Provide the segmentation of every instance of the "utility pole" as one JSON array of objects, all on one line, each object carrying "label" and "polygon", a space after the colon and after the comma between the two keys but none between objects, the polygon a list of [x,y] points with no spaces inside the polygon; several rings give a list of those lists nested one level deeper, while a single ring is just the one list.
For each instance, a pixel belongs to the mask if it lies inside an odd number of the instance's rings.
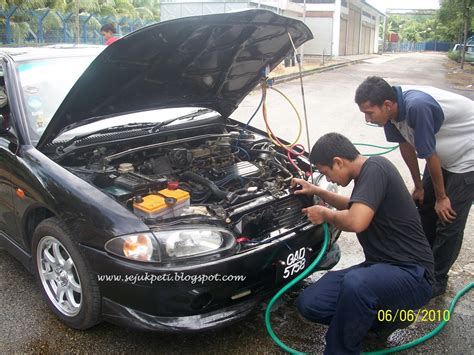
[{"label": "utility pole", "polygon": [[[301,52],[300,61],[302,67],[304,64],[304,43],[301,47],[300,54]],[[303,5],[303,23],[306,24],[306,0],[304,0]]]},{"label": "utility pole", "polygon": [[385,13],[384,20],[383,30],[382,47],[381,54],[383,55],[385,48],[386,44],[387,30],[388,23],[387,20],[387,16]]},{"label": "utility pole", "polygon": [[462,70],[464,67],[465,58],[465,54],[467,42],[468,29],[468,25],[470,17],[470,9],[468,5],[468,1],[464,0],[463,2],[464,8],[464,23],[463,40],[463,44],[461,52],[461,56],[460,69]]},{"label": "utility pole", "polygon": [[75,43],[78,44],[79,44],[80,38],[80,30],[79,11],[79,0],[76,0],[75,3],[76,16],[75,23],[75,29],[76,27],[75,36]]}]

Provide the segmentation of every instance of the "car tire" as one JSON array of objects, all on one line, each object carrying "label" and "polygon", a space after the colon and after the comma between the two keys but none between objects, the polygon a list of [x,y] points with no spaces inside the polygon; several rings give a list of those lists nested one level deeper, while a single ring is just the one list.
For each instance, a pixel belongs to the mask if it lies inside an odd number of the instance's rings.
[{"label": "car tire", "polygon": [[32,243],[33,267],[35,276],[40,286],[42,293],[53,312],[68,326],[75,329],[87,329],[100,322],[101,298],[99,287],[85,260],[64,224],[56,218],[50,218],[41,222],[34,231]]}]

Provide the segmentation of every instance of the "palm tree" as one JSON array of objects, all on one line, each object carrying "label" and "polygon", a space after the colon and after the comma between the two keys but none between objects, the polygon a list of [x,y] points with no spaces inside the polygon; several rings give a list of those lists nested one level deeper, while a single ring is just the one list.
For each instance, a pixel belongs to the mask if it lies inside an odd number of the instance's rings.
[{"label": "palm tree", "polygon": [[[112,22],[125,32],[138,28],[149,22],[159,21],[159,0],[19,0],[0,0],[0,32],[4,38],[3,42],[11,42],[19,44],[27,42],[61,42],[70,41],[79,34],[88,41],[95,38],[95,42],[100,40],[99,29],[106,22]],[[76,25],[79,15],[79,26]]]}]

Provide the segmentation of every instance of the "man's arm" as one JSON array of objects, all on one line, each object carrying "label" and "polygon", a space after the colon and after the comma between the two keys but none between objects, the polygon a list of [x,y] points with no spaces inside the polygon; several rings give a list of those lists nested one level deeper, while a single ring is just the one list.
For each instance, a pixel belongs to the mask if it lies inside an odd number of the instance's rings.
[{"label": "man's arm", "polygon": [[424,191],[422,181],[421,182],[419,167],[415,149],[410,143],[406,142],[401,142],[399,146],[402,157],[406,164],[409,170],[413,180],[414,184],[414,189],[412,193],[412,196],[414,200],[419,202],[420,206],[423,204],[424,196]]},{"label": "man's arm", "polygon": [[334,207],[339,210],[343,210],[348,208],[349,198],[323,189],[320,187],[312,184],[303,179],[293,178],[290,186],[294,187],[297,185],[301,185],[301,190],[295,190],[294,192],[295,196],[297,194],[316,195],[330,205]]},{"label": "man's arm", "polygon": [[426,158],[427,165],[433,185],[435,196],[436,197],[435,210],[437,214],[441,221],[448,223],[452,222],[456,217],[456,212],[452,209],[449,197],[446,194],[444,185],[444,181],[442,172],[441,165],[439,158],[435,152],[429,157]]},{"label": "man's arm", "polygon": [[344,231],[359,233],[367,229],[373,219],[375,212],[368,206],[362,203],[355,202],[351,205],[350,209],[346,209],[341,211],[335,211],[322,206],[314,206],[303,209],[303,212],[307,214],[309,220],[314,224],[319,224],[326,222],[331,224]]}]

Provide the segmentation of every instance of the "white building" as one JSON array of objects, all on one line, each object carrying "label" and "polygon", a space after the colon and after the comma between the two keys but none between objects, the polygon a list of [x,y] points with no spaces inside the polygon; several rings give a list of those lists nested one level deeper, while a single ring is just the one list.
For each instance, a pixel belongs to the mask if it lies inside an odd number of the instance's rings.
[{"label": "white building", "polygon": [[378,32],[379,24],[383,22],[384,14],[362,0],[306,0],[306,5],[303,0],[161,0],[161,21],[182,17],[207,14],[223,13],[252,8],[268,9],[288,17],[298,18],[306,23],[313,33],[314,39],[304,45],[304,55],[325,55],[334,56],[377,53],[378,49]]}]

